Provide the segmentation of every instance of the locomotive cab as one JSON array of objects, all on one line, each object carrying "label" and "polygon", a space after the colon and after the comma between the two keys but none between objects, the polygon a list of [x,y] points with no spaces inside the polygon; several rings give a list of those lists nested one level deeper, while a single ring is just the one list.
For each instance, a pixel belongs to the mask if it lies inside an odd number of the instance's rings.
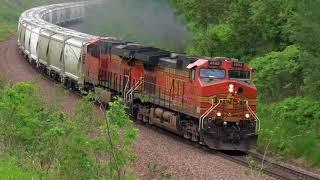
[{"label": "locomotive cab", "polygon": [[200,98],[199,99],[197,111],[199,114],[199,130],[205,144],[214,149],[233,150],[247,151],[255,145],[257,140],[257,125],[256,106],[257,90],[252,81],[252,74],[253,70],[245,64],[234,59],[222,58],[215,58],[211,59],[200,59],[186,67],[190,70],[190,77],[192,82],[198,89],[197,94]]}]

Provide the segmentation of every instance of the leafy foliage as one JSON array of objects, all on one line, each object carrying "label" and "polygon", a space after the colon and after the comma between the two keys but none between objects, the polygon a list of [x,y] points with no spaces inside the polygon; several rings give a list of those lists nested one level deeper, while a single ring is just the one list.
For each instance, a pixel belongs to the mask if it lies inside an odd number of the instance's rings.
[{"label": "leafy foliage", "polygon": [[260,112],[264,119],[262,122],[262,127],[261,138],[259,138],[260,143],[259,146],[261,148],[270,142],[270,146],[273,152],[285,157],[292,157],[296,158],[300,157],[304,157],[314,165],[320,165],[320,153],[319,149],[320,131],[320,114],[319,110],[320,106],[320,102],[316,102],[308,98],[290,98],[281,102],[273,104],[267,107],[264,105]]},{"label": "leafy foliage", "polygon": [[236,37],[234,32],[232,28],[227,24],[221,24],[214,26],[210,26],[206,32],[197,33],[195,37],[195,45],[188,50],[192,54],[200,54],[198,53],[212,57],[213,56],[226,56],[230,55],[237,56],[237,54],[234,54],[235,45],[232,43]]},{"label": "leafy foliage", "polygon": [[[76,177],[82,179],[101,178],[122,179],[131,175],[127,172],[134,157],[131,147],[137,136],[137,130],[133,128],[133,124],[126,113],[123,101],[119,99],[112,103],[103,121],[97,114],[93,103],[94,95],[91,94],[81,100],[78,106],[76,116],[70,119],[65,114],[60,112],[53,108],[47,108],[38,94],[39,90],[36,85],[25,83],[19,83],[13,86],[6,86],[0,90],[0,144],[3,145],[3,151],[17,157],[17,163],[22,164],[27,168],[40,175],[45,174],[47,178],[53,175],[59,178],[68,179]],[[106,159],[101,158],[105,155]]]},{"label": "leafy foliage", "polygon": [[256,59],[251,60],[250,65],[255,68],[255,83],[258,88],[262,100],[268,101],[272,101],[279,100],[284,98],[301,94],[300,88],[303,83],[303,77],[302,68],[303,68],[299,62],[303,56],[303,52],[295,46],[289,46],[282,52],[272,52],[262,57],[254,58]]},{"label": "leafy foliage", "polygon": [[[262,0],[238,0],[218,1],[220,2],[206,0],[202,3],[191,0],[168,0],[178,9],[178,13],[182,13],[186,17],[194,35],[194,40],[193,47],[201,49],[200,51],[191,51],[191,53],[198,55],[204,55],[211,56],[212,54],[206,52],[215,52],[213,56],[219,56],[223,55],[231,57],[236,57],[246,61],[255,56],[275,50],[276,51],[282,50],[287,46],[292,44],[292,41],[290,41],[288,28],[294,21],[294,14],[295,6],[291,5],[291,1],[275,0],[268,1]],[[214,41],[216,40],[214,36],[207,36],[207,44],[215,43],[219,45],[217,46],[208,45],[199,47],[203,38],[198,38],[199,36],[204,35],[214,27],[222,25],[226,28],[226,23],[230,32],[231,31],[233,36],[230,39],[230,33],[227,33],[222,36],[229,41]],[[223,53],[224,49],[228,49],[228,53]],[[218,47],[222,47],[223,51]]]},{"label": "leafy foliage", "polygon": [[131,147],[135,141],[138,135],[138,130],[133,127],[133,123],[128,115],[125,111],[126,107],[123,99],[118,97],[114,101],[109,103],[109,109],[106,114],[106,123],[103,127],[103,132],[107,142],[108,142],[107,151],[111,156],[109,160],[109,172],[110,170],[109,178],[122,179],[128,177],[128,165],[133,162],[134,158]]},{"label": "leafy foliage", "polygon": [[191,28],[199,29],[205,29],[209,27],[210,25],[219,23],[227,13],[226,9],[230,0],[225,1],[213,0],[181,0],[183,1],[175,0],[169,0],[177,9],[177,11],[185,16],[188,22],[190,22]]},{"label": "leafy foliage", "polygon": [[[255,68],[254,79],[256,85],[259,90],[259,114],[264,130],[260,135],[260,148],[267,145],[266,140],[271,137],[272,151],[279,152],[285,156],[304,157],[315,164],[319,165],[319,138],[315,136],[319,126],[316,122],[309,124],[305,122],[315,122],[319,119],[317,107],[320,101],[320,70],[319,51],[320,39],[318,35],[320,30],[319,14],[320,1],[299,0],[233,0],[221,1],[216,4],[205,0],[201,2],[192,0],[168,0],[176,8],[179,15],[186,17],[189,27],[193,34],[193,41],[192,46],[189,50],[190,54],[205,56],[224,56],[235,57],[248,63]],[[302,135],[303,132],[311,132]]]}]

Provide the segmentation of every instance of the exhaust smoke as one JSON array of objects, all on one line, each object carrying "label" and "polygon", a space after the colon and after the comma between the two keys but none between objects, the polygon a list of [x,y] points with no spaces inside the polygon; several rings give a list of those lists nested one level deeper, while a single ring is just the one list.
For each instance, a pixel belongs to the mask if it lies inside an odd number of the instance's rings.
[{"label": "exhaust smoke", "polygon": [[182,20],[178,20],[174,12],[174,9],[168,4],[167,0],[105,0],[105,3],[90,7],[87,10],[86,16],[82,23],[72,27],[71,28],[87,33],[102,36],[110,36],[119,38],[128,41],[140,43],[146,46],[152,46],[177,52],[184,52],[186,49],[191,39],[191,33],[188,32]]}]

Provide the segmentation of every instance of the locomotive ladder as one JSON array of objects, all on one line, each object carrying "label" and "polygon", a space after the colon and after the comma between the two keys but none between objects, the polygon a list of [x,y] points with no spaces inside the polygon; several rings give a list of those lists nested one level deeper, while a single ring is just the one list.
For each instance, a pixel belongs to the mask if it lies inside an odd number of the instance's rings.
[{"label": "locomotive ladder", "polygon": [[138,89],[143,82],[143,77],[141,77],[136,83],[133,87],[126,92],[124,94],[124,98],[125,102],[130,103],[134,102],[133,101],[133,95],[134,91]]}]

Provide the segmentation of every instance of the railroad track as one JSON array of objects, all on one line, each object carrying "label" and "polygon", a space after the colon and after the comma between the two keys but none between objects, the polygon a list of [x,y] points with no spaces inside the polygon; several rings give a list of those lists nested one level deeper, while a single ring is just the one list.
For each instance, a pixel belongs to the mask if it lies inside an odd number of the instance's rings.
[{"label": "railroad track", "polygon": [[[260,170],[262,172],[270,176],[278,179],[289,180],[318,180],[320,179],[320,175],[318,175],[308,172],[303,172],[299,170],[283,165],[278,164],[278,163],[267,160],[262,155],[255,153],[249,153],[248,155],[244,156],[232,156],[225,154],[221,154],[220,152],[219,156],[221,156],[232,161],[254,169],[256,168]],[[251,165],[254,164],[253,166]]]}]

